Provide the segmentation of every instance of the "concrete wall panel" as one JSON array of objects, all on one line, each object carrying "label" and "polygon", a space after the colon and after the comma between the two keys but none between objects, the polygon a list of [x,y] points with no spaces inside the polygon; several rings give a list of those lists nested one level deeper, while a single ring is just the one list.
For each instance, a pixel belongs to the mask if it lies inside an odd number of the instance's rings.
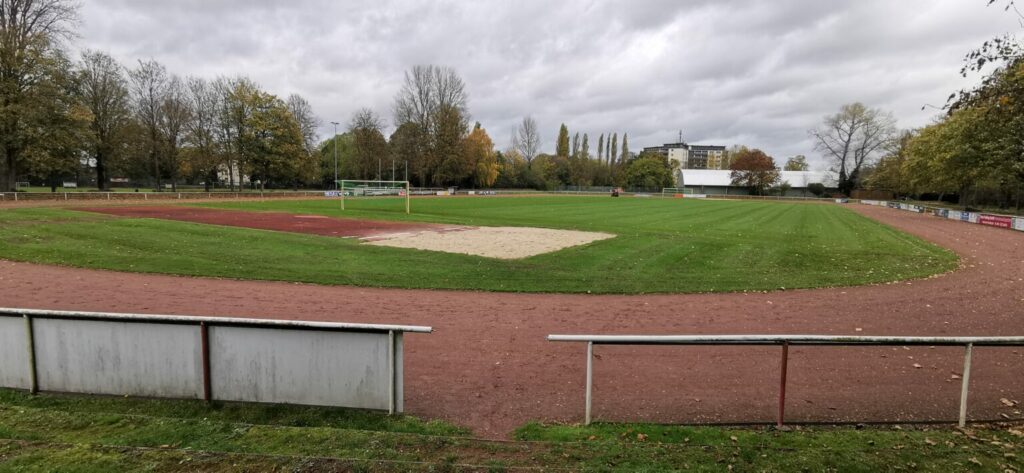
[{"label": "concrete wall panel", "polygon": [[181,398],[202,398],[201,351],[199,327],[192,325],[181,325],[77,320],[35,319],[35,326],[37,370],[39,389],[49,391]]},{"label": "concrete wall panel", "polygon": [[387,333],[376,333],[291,330],[273,330],[244,327],[213,326],[209,328],[212,389],[214,399],[225,400],[342,406],[373,409],[388,409],[390,383]]},{"label": "concrete wall panel", "polygon": [[30,371],[26,322],[22,317],[0,317],[0,368],[0,387],[30,389]]}]

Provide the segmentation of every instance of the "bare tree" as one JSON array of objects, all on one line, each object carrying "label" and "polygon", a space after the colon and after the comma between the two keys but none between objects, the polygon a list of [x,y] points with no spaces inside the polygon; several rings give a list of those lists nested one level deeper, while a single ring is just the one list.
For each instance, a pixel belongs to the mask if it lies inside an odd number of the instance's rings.
[{"label": "bare tree", "polygon": [[238,162],[239,151],[237,145],[238,140],[236,136],[237,130],[232,119],[232,111],[231,98],[235,81],[223,76],[214,80],[210,85],[212,92],[216,98],[216,133],[217,149],[220,156],[216,167],[224,170],[227,175],[229,190],[235,190],[235,178],[238,173],[238,190],[241,190],[241,177]]},{"label": "bare tree", "polygon": [[878,152],[891,141],[896,133],[895,120],[890,113],[867,107],[860,103],[843,105],[837,114],[825,117],[823,125],[808,132],[816,142],[815,147],[829,160],[833,163],[833,170],[838,173],[840,191],[848,195],[858,184],[861,170],[865,164],[869,164]]},{"label": "bare tree", "polygon": [[395,98],[394,112],[395,124],[415,123],[432,135],[435,131],[438,111],[454,109],[461,114],[464,122],[468,123],[469,116],[467,108],[468,98],[464,83],[455,70],[449,67],[429,65],[417,65],[405,73],[404,83]]},{"label": "bare tree", "polygon": [[541,140],[538,127],[536,121],[530,116],[525,116],[513,136],[513,147],[527,162],[529,166],[534,158],[538,154]]},{"label": "bare tree", "polygon": [[161,105],[162,109],[161,118],[161,131],[166,143],[166,152],[171,181],[172,190],[177,191],[176,186],[180,169],[179,152],[186,130],[192,118],[192,111],[185,87],[181,79],[177,76],[172,76],[168,82]]},{"label": "bare tree", "polygon": [[113,58],[105,53],[87,50],[82,53],[82,60],[78,74],[79,94],[84,104],[91,111],[92,118],[90,122],[91,140],[90,144],[92,157],[95,161],[97,185],[100,190],[107,190],[109,178],[107,171],[110,160],[125,140],[124,132],[131,118],[130,100],[127,82],[121,65]]},{"label": "bare tree", "polygon": [[349,125],[349,131],[353,137],[351,159],[346,165],[346,171],[361,179],[368,179],[374,176],[377,179],[381,179],[381,166],[383,157],[387,155],[387,142],[382,133],[384,122],[371,108],[361,108],[354,113]]},{"label": "bare tree", "polygon": [[166,68],[155,60],[144,61],[140,60],[137,68],[129,71],[134,111],[136,117],[146,130],[148,135],[147,148],[154,175],[156,191],[161,191],[161,169],[160,164],[161,134],[163,107],[163,100],[169,80],[167,74]]},{"label": "bare tree", "polygon": [[186,141],[191,145],[193,152],[191,163],[194,170],[202,176],[205,189],[209,191],[212,183],[218,181],[217,168],[221,160],[222,143],[219,117],[221,96],[216,87],[205,79],[196,77],[190,77],[186,80],[187,96],[192,113],[191,119],[186,126]]},{"label": "bare tree", "polygon": [[315,152],[318,140],[317,131],[321,124],[321,120],[315,115],[309,102],[298,94],[293,94],[288,97],[286,102],[289,110],[298,123],[303,136],[304,144],[307,154],[312,154]]},{"label": "bare tree", "polygon": [[72,36],[72,27],[77,21],[77,3],[66,0],[0,0],[0,157],[0,189],[14,190],[22,161],[26,159],[26,150],[34,139],[35,127],[25,125],[38,104],[33,102],[35,95],[34,91],[47,82],[46,78],[51,74],[52,62],[44,59],[60,52],[57,43]]},{"label": "bare tree", "polygon": [[372,109],[364,107],[356,111],[351,118],[349,126],[350,131],[361,130],[369,130],[381,132],[385,126],[382,118],[375,112]]},{"label": "bare tree", "polygon": [[406,160],[413,172],[419,176],[421,182],[447,179],[447,174],[439,173],[438,169],[444,161],[456,153],[468,129],[469,117],[467,105],[468,97],[464,83],[453,68],[429,65],[414,67],[405,73],[405,79],[402,87],[396,96],[393,109],[395,126],[404,129],[408,139],[406,145],[400,148],[403,153],[414,153],[396,157]]}]

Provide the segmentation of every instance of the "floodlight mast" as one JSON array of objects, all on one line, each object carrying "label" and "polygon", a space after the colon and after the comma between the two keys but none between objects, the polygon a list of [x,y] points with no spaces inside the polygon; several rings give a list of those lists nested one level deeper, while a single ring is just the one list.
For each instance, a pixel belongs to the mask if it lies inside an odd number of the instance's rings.
[{"label": "floodlight mast", "polygon": [[337,127],[340,123],[332,121],[331,123],[334,125],[333,148],[334,154],[334,176],[335,190],[339,190],[338,173],[338,169],[337,138],[338,140]]}]

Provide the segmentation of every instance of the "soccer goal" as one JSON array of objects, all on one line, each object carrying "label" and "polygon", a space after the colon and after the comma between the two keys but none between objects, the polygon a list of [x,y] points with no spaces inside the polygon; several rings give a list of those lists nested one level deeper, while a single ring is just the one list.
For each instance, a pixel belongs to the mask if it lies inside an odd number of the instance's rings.
[{"label": "soccer goal", "polygon": [[405,213],[410,214],[410,186],[408,181],[357,180],[338,180],[338,186],[341,210],[345,210],[346,199],[379,198],[392,198],[396,197],[404,199],[405,209]]},{"label": "soccer goal", "polygon": [[682,198],[686,195],[692,195],[694,190],[686,188],[674,188],[663,188],[661,195],[664,198],[668,197],[677,198]]}]

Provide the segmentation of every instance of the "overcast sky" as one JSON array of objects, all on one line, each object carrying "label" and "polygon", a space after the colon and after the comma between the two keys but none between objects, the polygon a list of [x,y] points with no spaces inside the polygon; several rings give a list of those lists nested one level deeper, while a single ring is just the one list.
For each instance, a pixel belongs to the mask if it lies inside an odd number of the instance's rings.
[{"label": "overcast sky", "polygon": [[677,140],[679,129],[687,142],[760,147],[781,162],[789,155],[806,154],[817,168],[824,168],[806,132],[845,103],[857,101],[893,112],[902,128],[926,125],[938,112],[923,105],[942,105],[951,92],[974,81],[957,75],[963,54],[993,36],[1022,29],[1013,16],[996,7],[985,7],[986,0],[786,0],[480,1],[446,2],[211,0],[90,0],[83,3],[81,32],[75,46],[108,51],[129,67],[141,58],[154,58],[181,75],[247,75],[281,98],[295,92],[307,98],[323,122],[322,137],[331,134],[330,120],[347,123],[356,108],[371,107],[392,122],[391,106],[406,69],[419,63],[453,66],[468,84],[471,118],[482,123],[500,149],[507,146],[516,123],[525,115],[534,115],[541,128],[544,151],[552,152],[559,124],[565,122],[572,132],[589,132],[593,148],[601,132],[629,133],[631,150]]}]

